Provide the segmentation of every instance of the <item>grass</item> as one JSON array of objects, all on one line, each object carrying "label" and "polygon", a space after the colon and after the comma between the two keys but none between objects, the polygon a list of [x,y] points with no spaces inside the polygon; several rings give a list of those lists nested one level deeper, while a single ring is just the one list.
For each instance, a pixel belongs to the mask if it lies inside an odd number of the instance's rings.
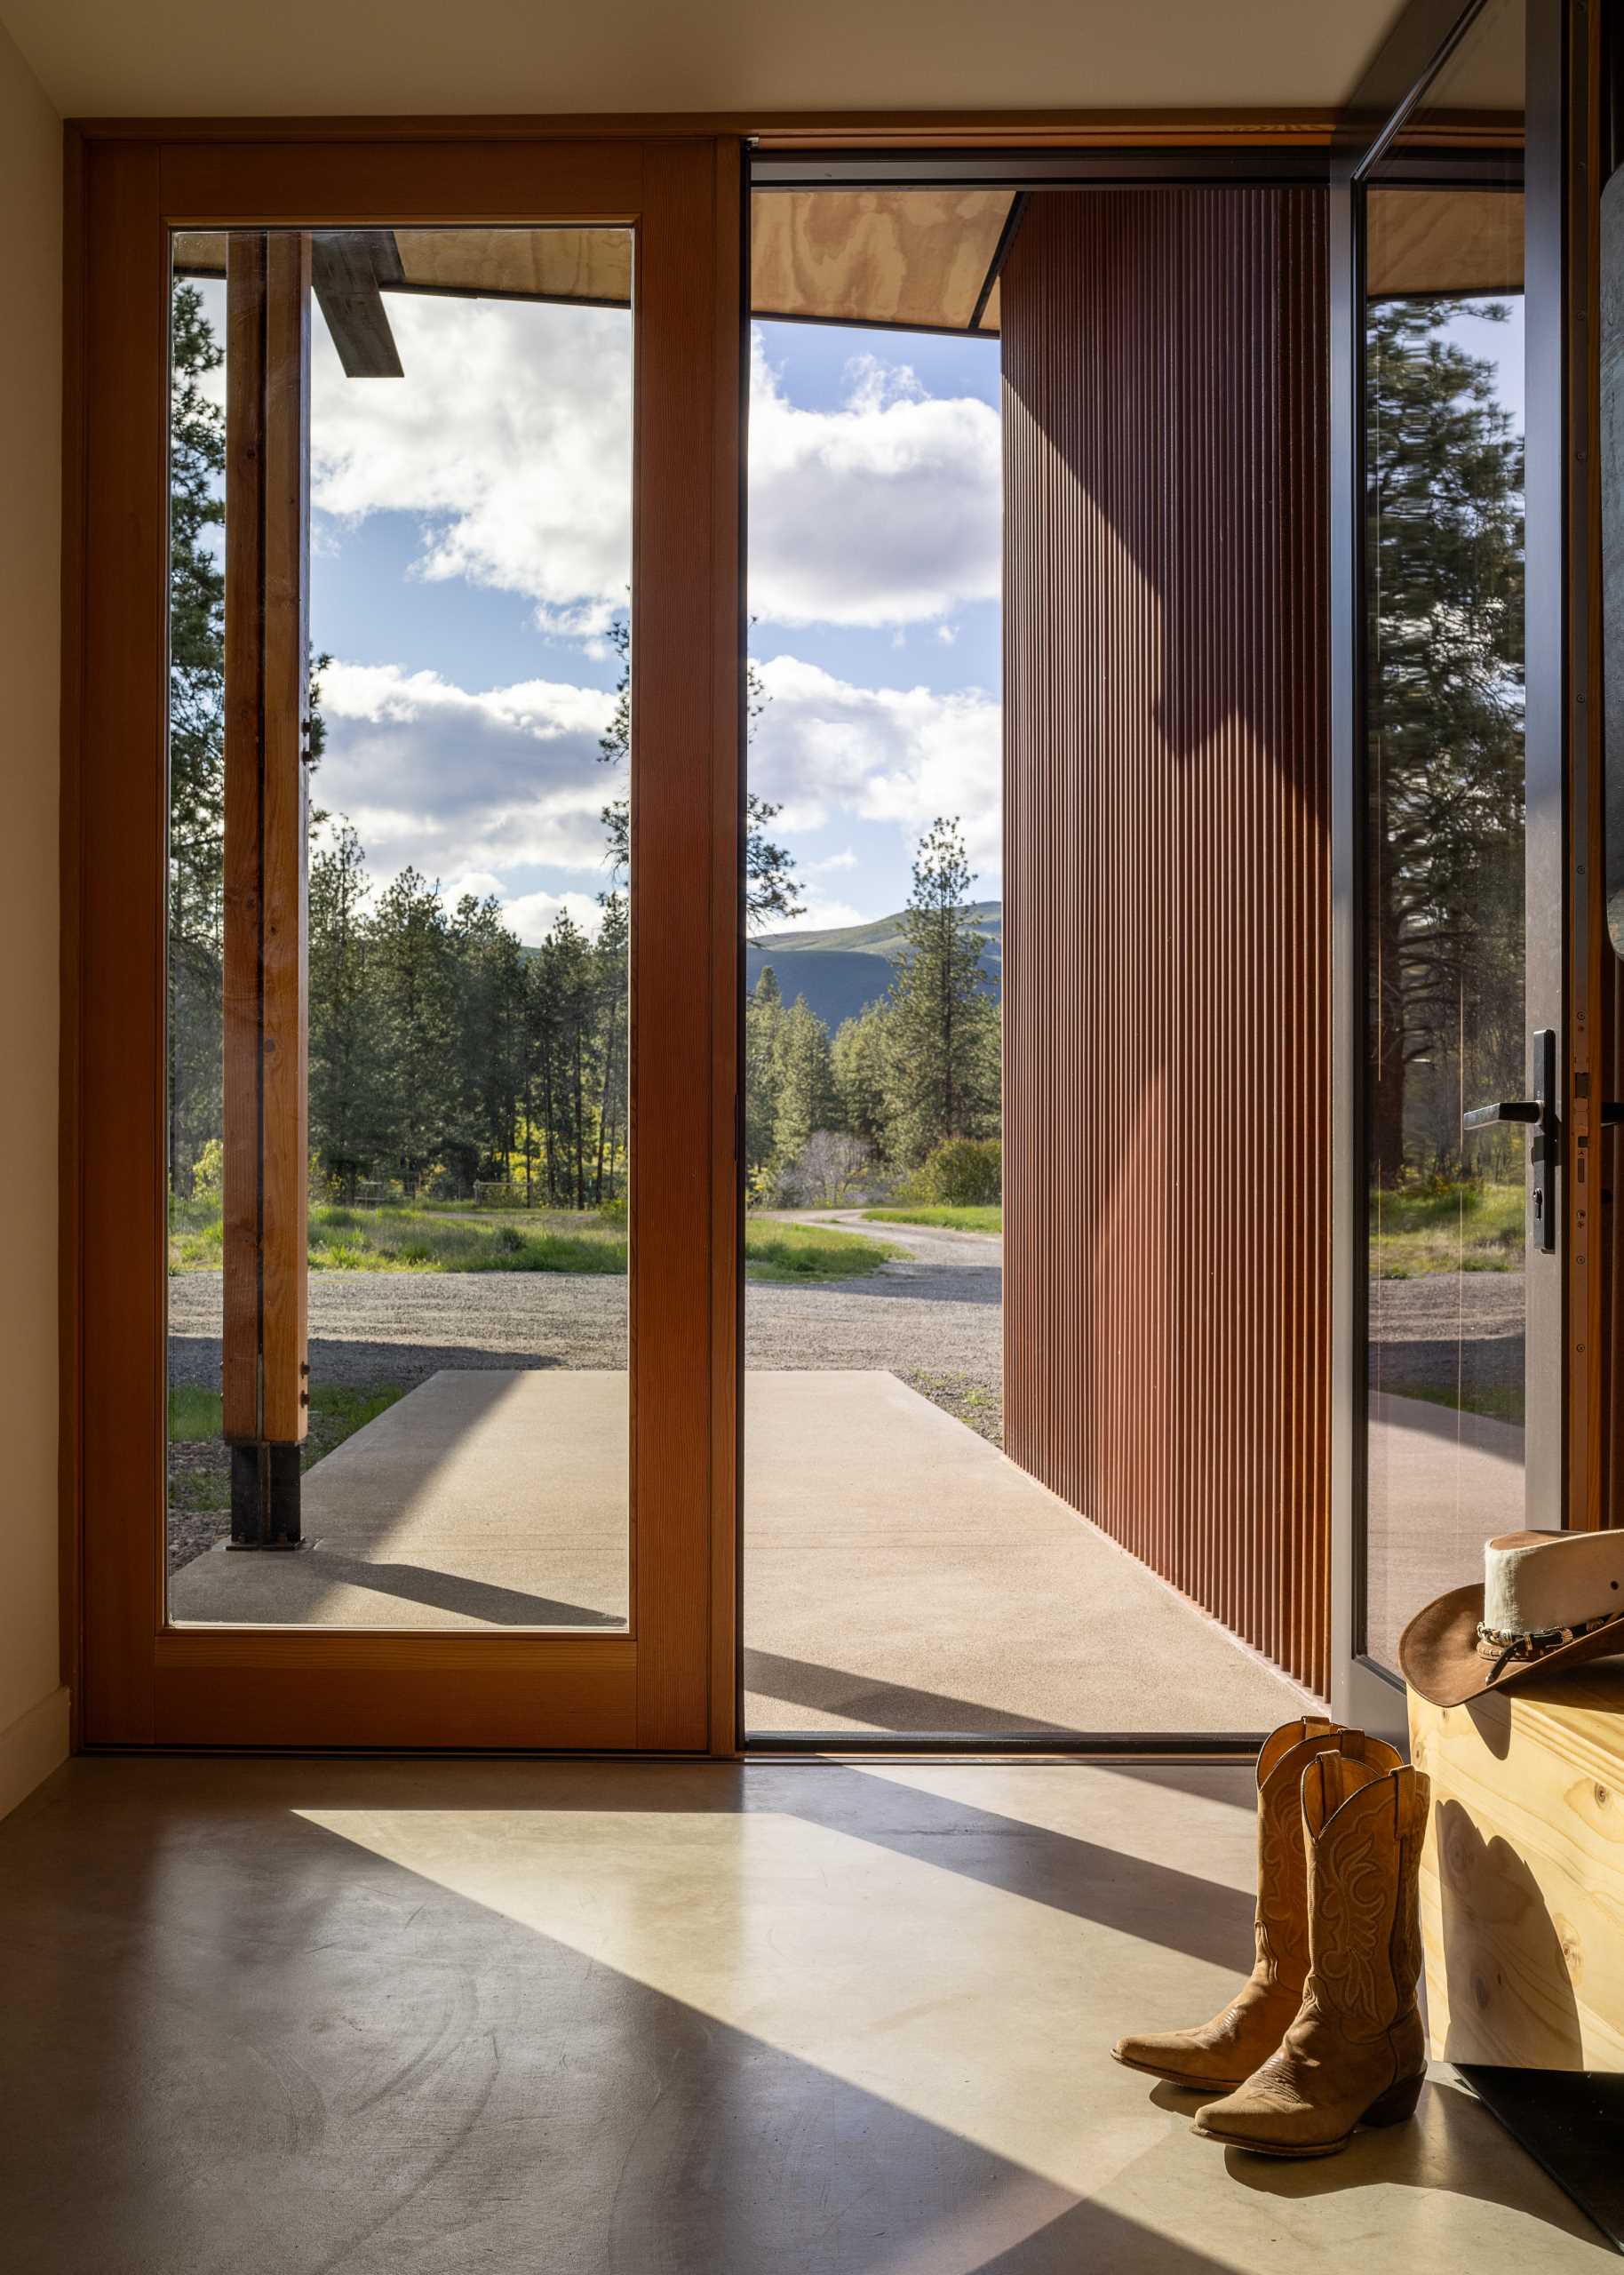
[{"label": "grass", "polygon": [[[313,1273],[530,1272],[624,1275],[627,1267],[627,1238],[623,1212],[504,1211],[473,1213],[466,1207],[364,1207],[333,1204],[311,1208],[307,1258]],[[745,1233],[746,1265],[752,1280],[803,1282],[862,1277],[901,1252],[892,1245],[835,1228],[750,1220]],[[171,1206],[169,1269],[175,1273],[220,1269],[221,1233],[219,1206],[187,1201]],[[177,1442],[218,1433],[218,1398],[212,1421],[204,1413],[195,1427],[172,1428]],[[213,1394],[181,1389],[174,1394],[188,1415],[195,1409],[185,1402]]]},{"label": "grass", "polygon": [[[407,1206],[376,1208],[330,1204],[310,1209],[307,1257],[312,1272],[540,1272],[617,1275],[626,1270],[626,1237],[623,1216],[615,1211],[493,1211],[474,1216],[466,1209]],[[218,1206],[179,1201],[171,1206],[168,1264],[171,1273],[219,1269],[221,1261],[221,1226]]]},{"label": "grass", "polygon": [[1370,1251],[1373,1276],[1388,1280],[1404,1280],[1445,1273],[1502,1273],[1522,1268],[1524,1237],[1524,1191],[1522,1184],[1437,1183],[1381,1192],[1371,1197]]},{"label": "grass", "polygon": [[912,1388],[993,1444],[1003,1445],[1003,1402],[1001,1388],[994,1388],[975,1377],[959,1373],[942,1374],[932,1371],[907,1371],[901,1377]]},{"label": "grass", "polygon": [[[403,1394],[402,1385],[385,1385],[364,1390],[341,1385],[314,1385],[310,1392],[310,1410],[314,1434],[321,1437],[323,1452],[383,1413]],[[169,1391],[169,1437],[171,1443],[193,1443],[219,1439],[221,1428],[222,1401],[221,1393],[192,1385],[176,1385]]]},{"label": "grass", "polygon": [[860,1277],[878,1271],[886,1261],[904,1253],[895,1245],[831,1226],[788,1224],[767,1219],[746,1222],[745,1246],[748,1277],[756,1281],[800,1283]]},{"label": "grass", "polygon": [[1002,1232],[1002,1204],[972,1205],[945,1205],[917,1204],[864,1209],[864,1221],[917,1225],[998,1235]]},{"label": "grass", "polygon": [[[229,1456],[220,1439],[221,1393],[196,1386],[177,1385],[169,1391],[169,1439],[171,1449],[186,1445],[201,1449],[189,1457],[171,1457],[170,1504],[173,1510],[188,1513],[223,1513],[230,1508]],[[306,1470],[404,1395],[402,1385],[378,1385],[363,1390],[344,1385],[314,1385],[311,1390],[309,1433],[301,1450],[300,1468]]]}]

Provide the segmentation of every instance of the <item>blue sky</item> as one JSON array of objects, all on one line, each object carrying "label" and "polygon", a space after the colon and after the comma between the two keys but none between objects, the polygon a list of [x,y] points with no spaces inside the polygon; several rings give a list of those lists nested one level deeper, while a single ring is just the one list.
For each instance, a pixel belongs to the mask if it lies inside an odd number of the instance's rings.
[{"label": "blue sky", "polygon": [[[631,321],[624,312],[394,297],[404,380],[346,380],[319,325],[313,369],[312,643],[334,659],[322,682],[329,743],[316,785],[319,803],[351,816],[380,878],[411,862],[447,889],[496,893],[524,938],[539,938],[560,905],[588,922],[605,878],[597,813],[615,779],[596,760],[618,666],[604,635],[629,581]],[[798,859],[809,928],[887,914],[904,899],[913,845],[938,811],[963,814],[983,895],[998,891],[998,349],[995,342],[779,324],[757,326],[753,348],[750,647],[769,698],[751,749],[752,785],[784,809],[774,830]]]}]

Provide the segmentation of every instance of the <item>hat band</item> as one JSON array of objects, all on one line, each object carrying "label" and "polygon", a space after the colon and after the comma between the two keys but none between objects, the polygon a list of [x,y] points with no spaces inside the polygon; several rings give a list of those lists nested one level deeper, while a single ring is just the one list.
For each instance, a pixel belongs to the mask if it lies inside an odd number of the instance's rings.
[{"label": "hat band", "polygon": [[1624,1612],[1613,1612],[1566,1626],[1542,1631],[1521,1632],[1494,1629],[1483,1623],[1478,1623],[1477,1649],[1479,1655],[1496,1659],[1495,1677],[1512,1658],[1535,1662],[1554,1649],[1624,1618]]}]

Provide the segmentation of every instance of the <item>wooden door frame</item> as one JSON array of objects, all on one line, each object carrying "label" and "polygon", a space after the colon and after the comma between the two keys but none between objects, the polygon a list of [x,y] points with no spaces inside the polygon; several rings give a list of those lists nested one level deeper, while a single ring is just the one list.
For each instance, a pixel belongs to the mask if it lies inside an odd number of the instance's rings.
[{"label": "wooden door frame", "polygon": [[[740,507],[742,340],[740,144],[715,133],[622,139],[481,132],[335,136],[317,122],[309,135],[222,140],[201,130],[70,137],[64,614],[63,1470],[67,1636],[81,1744],[510,1746],[731,1753],[736,1748],[739,1206],[735,1150],[742,875]],[[165,1080],[168,238],[171,228],[549,223],[625,224],[638,229],[633,602],[638,688],[633,722],[633,824],[640,857],[632,954],[633,1019],[645,1041],[633,1075],[631,1332],[633,1390],[631,1632],[623,1636],[165,1626],[163,1586],[166,1348]]]}]

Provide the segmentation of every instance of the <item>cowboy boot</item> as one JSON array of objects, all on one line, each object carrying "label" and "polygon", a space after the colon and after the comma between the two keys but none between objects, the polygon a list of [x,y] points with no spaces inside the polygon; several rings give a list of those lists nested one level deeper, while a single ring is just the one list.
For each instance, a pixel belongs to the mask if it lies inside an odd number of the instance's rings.
[{"label": "cowboy boot", "polygon": [[1307,1858],[1310,1968],[1302,2005],[1278,2048],[1237,2091],[1201,2110],[1192,2129],[1206,2137],[1268,2155],[1303,2159],[1328,2155],[1345,2148],[1356,2126],[1396,2124],[1413,2115],[1424,2078],[1425,2045],[1416,1992],[1420,1970],[1419,1864],[1429,1793],[1427,1777],[1408,1766],[1381,1770],[1354,1759],[1326,1752],[1311,1760],[1302,1775],[1302,1802]]},{"label": "cowboy boot", "polygon": [[1116,2061],[1185,2088],[1217,2091],[1240,2083],[1278,2046],[1301,2002],[1309,1961],[1305,1856],[1302,1832],[1301,1785],[1306,1765],[1326,1750],[1389,1767],[1400,1759],[1391,1747],[1320,1717],[1304,1717],[1277,1728],[1264,1743],[1257,1765],[1257,1883],[1254,1969],[1232,2001],[1220,2014],[1199,2028],[1123,2038],[1112,2050]]}]

